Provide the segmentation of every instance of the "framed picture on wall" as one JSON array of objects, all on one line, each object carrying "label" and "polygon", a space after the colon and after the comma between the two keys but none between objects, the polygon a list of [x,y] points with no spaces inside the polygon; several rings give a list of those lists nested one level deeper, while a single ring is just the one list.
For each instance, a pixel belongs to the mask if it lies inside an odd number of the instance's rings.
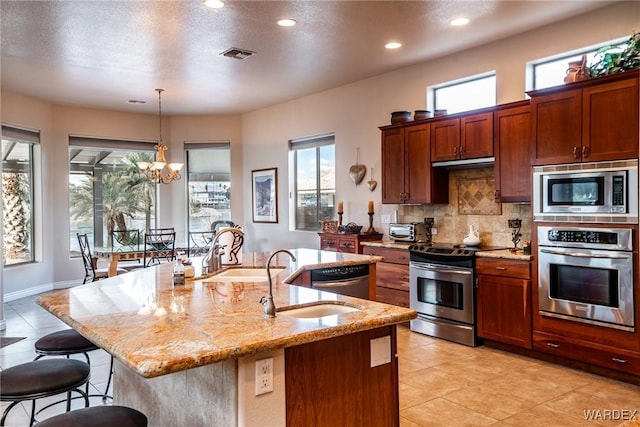
[{"label": "framed picture on wall", "polygon": [[277,194],[277,168],[272,168],[268,169],[252,170],[252,204],[253,222],[274,223],[278,223]]}]

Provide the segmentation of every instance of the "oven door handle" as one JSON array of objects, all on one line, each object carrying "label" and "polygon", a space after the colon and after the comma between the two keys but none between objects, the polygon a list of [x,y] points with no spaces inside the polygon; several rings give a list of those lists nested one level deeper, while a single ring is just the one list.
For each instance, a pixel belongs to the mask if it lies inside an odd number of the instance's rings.
[{"label": "oven door handle", "polygon": [[568,256],[586,258],[594,258],[617,259],[628,259],[631,257],[626,254],[597,254],[578,252],[570,252],[558,251],[546,249],[540,249],[540,252],[545,253],[564,256]]},{"label": "oven door handle", "polygon": [[453,269],[444,269],[431,267],[427,268],[423,267],[418,267],[414,266],[413,268],[421,270],[421,271],[438,273],[447,274],[453,274],[472,275],[472,271]]}]

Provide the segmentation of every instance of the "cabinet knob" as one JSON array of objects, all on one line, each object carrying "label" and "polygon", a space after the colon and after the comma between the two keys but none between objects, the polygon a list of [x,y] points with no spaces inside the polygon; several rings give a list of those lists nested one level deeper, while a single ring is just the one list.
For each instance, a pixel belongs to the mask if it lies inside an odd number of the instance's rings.
[{"label": "cabinet knob", "polygon": [[587,146],[583,146],[582,149],[582,156],[583,158],[587,158],[588,156],[588,150]]},{"label": "cabinet knob", "polygon": [[625,359],[620,358],[616,357],[613,357],[612,360],[613,361],[617,363],[623,364],[627,363],[627,360]]},{"label": "cabinet knob", "polygon": [[457,157],[458,155],[458,147],[454,147],[454,157]]},{"label": "cabinet knob", "polygon": [[573,149],[573,156],[576,160],[578,157],[578,147],[574,146]]},{"label": "cabinet knob", "polygon": [[461,145],[459,148],[459,153],[460,157],[462,157],[464,153],[464,147]]},{"label": "cabinet knob", "polygon": [[496,267],[496,270],[505,271],[508,269],[505,267]]},{"label": "cabinet knob", "polygon": [[554,348],[559,348],[560,346],[559,344],[551,342],[546,342],[547,346]]}]

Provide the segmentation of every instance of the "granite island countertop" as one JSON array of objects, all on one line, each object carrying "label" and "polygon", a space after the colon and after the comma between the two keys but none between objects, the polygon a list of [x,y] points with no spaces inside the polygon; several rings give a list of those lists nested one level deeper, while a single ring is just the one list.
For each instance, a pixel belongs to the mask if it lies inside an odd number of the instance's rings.
[{"label": "granite island countertop", "polygon": [[[279,315],[274,318],[264,318],[260,298],[268,293],[268,282],[234,282],[203,278],[188,280],[181,286],[172,286],[172,263],[146,268],[92,283],[43,295],[37,299],[39,304],[141,376],[149,378],[280,348],[290,347],[408,321],[416,317],[415,311],[404,308],[288,284],[304,270],[328,266],[351,265],[381,261],[381,257],[305,249],[295,249],[296,263],[282,252],[272,260],[272,268],[285,267],[273,280],[273,295],[276,308],[296,307],[323,301],[356,306],[359,311],[333,316],[305,319]],[[270,253],[243,253],[243,267],[263,267]]]}]

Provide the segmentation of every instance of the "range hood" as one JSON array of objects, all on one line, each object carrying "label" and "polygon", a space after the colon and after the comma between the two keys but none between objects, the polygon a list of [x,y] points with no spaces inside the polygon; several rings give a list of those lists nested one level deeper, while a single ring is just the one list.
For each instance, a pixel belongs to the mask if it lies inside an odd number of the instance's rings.
[{"label": "range hood", "polygon": [[473,168],[490,167],[494,166],[495,162],[495,157],[487,157],[467,159],[460,159],[447,161],[433,162],[431,167],[443,167],[449,169],[460,169]]}]

